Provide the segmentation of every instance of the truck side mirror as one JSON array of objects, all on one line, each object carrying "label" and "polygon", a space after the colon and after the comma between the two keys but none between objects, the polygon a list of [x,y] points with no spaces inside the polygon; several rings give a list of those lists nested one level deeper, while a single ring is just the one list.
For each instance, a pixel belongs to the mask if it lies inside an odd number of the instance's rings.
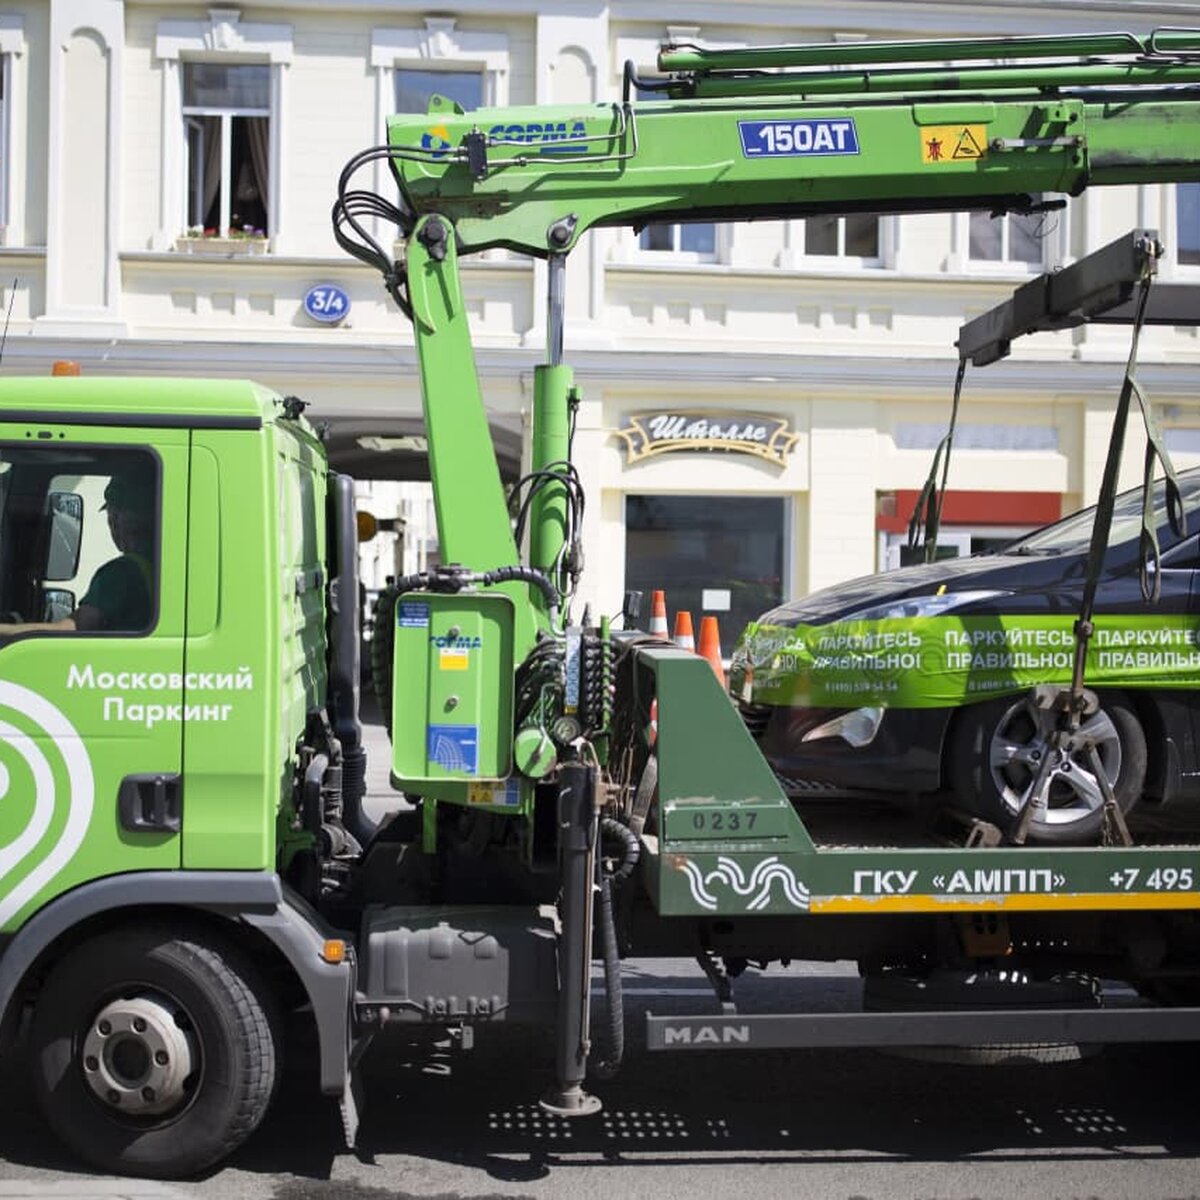
[{"label": "truck side mirror", "polygon": [[355,514],[357,537],[358,543],[364,543],[373,539],[379,531],[380,523],[373,514],[365,510],[358,510]]},{"label": "truck side mirror", "polygon": [[71,616],[75,612],[76,600],[74,592],[68,589],[48,588],[43,591],[43,612],[41,620],[45,622],[55,622]]},{"label": "truck side mirror", "polygon": [[73,579],[77,573],[81,547],[84,505],[82,496],[76,493],[52,492],[47,499],[48,536],[46,566],[44,578],[47,582],[57,582]]}]

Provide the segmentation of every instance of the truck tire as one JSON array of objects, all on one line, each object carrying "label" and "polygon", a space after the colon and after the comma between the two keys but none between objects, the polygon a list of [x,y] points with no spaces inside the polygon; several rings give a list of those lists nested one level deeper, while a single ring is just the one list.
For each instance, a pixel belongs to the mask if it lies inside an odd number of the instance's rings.
[{"label": "truck tire", "polygon": [[232,950],[160,927],[108,932],[74,950],[51,970],[38,998],[31,1030],[33,1088],[52,1130],[79,1157],[105,1172],[154,1178],[178,1178],[194,1175],[224,1159],[259,1126],[272,1098],[278,1068],[274,1012],[251,966]]},{"label": "truck tire", "polygon": [[[888,1012],[970,1011],[977,1009],[1017,1010],[1102,1007],[1103,998],[1100,980],[1090,975],[1066,971],[1038,975],[1021,968],[981,965],[963,970],[939,969],[891,969],[865,976],[862,1003],[865,1011]],[[976,1065],[1074,1062],[1095,1052],[1099,1047],[1057,1042],[1024,1042],[957,1046],[894,1047],[886,1052],[920,1061]]]},{"label": "truck tire", "polygon": [[370,664],[372,688],[381,712],[389,738],[392,734],[393,660],[395,609],[398,593],[394,588],[384,588],[377,596],[372,609],[372,636],[370,644]]},{"label": "truck tire", "polygon": [[[1034,707],[1026,696],[998,698],[961,709],[949,735],[945,775],[958,803],[980,818],[1008,830],[1015,824],[1024,794],[1034,780],[1037,755],[1044,754],[1054,715]],[[1067,845],[1097,841],[1104,824],[1102,792],[1087,760],[1082,753],[1069,754],[1066,768],[1052,777],[1045,817],[1029,824],[1027,841],[1034,844]],[[1147,744],[1143,728],[1129,703],[1118,693],[1101,694],[1099,711],[1083,720],[1097,733],[1097,750],[1121,811],[1128,812],[1141,794],[1147,773]]]}]

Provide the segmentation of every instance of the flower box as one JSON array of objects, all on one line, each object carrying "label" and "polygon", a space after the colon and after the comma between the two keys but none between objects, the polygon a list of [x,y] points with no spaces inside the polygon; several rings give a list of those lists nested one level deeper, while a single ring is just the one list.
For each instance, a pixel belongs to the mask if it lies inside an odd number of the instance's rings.
[{"label": "flower box", "polygon": [[184,235],[177,238],[175,244],[176,251],[196,255],[231,257],[236,256],[260,256],[266,253],[269,240],[264,236],[236,236],[230,237],[194,235]]}]

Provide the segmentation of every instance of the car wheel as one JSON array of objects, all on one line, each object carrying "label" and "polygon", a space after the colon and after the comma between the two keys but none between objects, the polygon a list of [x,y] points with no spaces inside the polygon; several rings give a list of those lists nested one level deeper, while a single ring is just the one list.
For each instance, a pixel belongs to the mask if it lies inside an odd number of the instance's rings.
[{"label": "car wheel", "polygon": [[226,1157],[258,1126],[272,1098],[276,1073],[276,1041],[272,1011],[250,965],[232,950],[160,929],[142,928],[104,934],[72,951],[51,971],[38,998],[31,1030],[33,1089],[54,1132],[79,1157],[107,1172],[162,1178],[191,1176]]},{"label": "car wheel", "polygon": [[[1028,695],[996,699],[962,709],[951,732],[946,775],[957,801],[978,817],[1008,830],[1014,825],[1035,778],[1058,715],[1035,706]],[[1046,811],[1029,823],[1027,840],[1032,843],[1065,845],[1095,840],[1103,829],[1103,793],[1083,748],[1067,752],[1051,772]],[[1122,812],[1128,811],[1141,793],[1147,770],[1146,738],[1134,711],[1121,696],[1101,695],[1098,711],[1084,718],[1080,729],[1095,742],[1100,762]]]}]

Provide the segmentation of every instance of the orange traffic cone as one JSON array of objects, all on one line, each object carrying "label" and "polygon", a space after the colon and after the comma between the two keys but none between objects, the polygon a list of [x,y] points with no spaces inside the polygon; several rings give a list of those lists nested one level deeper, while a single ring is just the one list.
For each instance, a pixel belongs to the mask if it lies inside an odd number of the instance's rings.
[{"label": "orange traffic cone", "polygon": [[695,653],[696,648],[691,613],[685,610],[681,610],[676,613],[673,639],[676,646]]},{"label": "orange traffic cone", "polygon": [[661,590],[653,590],[652,596],[651,612],[649,626],[650,636],[660,638],[664,640],[669,640],[665,599],[665,592]]},{"label": "orange traffic cone", "polygon": [[698,653],[709,662],[723,687],[726,683],[719,637],[718,621],[715,616],[703,616],[701,622],[700,637]]}]

